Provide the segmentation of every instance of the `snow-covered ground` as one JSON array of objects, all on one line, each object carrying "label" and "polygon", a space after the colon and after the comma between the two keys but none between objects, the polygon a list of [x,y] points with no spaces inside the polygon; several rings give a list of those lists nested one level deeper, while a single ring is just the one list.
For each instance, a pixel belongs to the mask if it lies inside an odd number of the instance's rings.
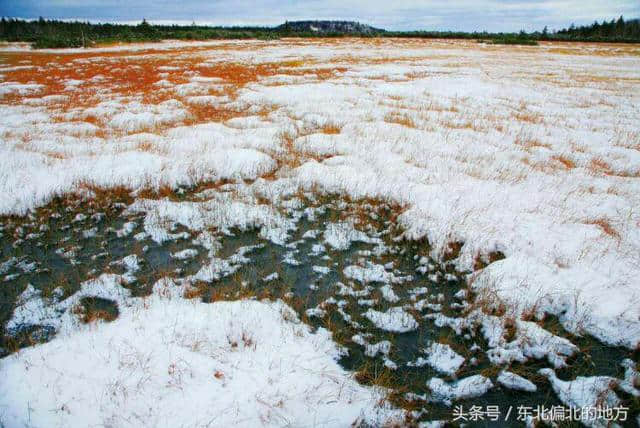
[{"label": "snow-covered ground", "polygon": [[[176,298],[182,292],[179,285],[167,280],[156,283],[151,298],[131,300],[117,299],[128,307],[117,320],[104,325],[62,326],[64,332],[48,343],[22,351],[17,358],[9,357],[1,360],[0,410],[5,426],[159,426],[345,426],[359,420],[378,425],[400,416],[399,412],[380,406],[381,393],[359,385],[335,362],[341,352],[325,329],[312,334],[307,326],[299,322],[295,313],[281,302],[236,301],[208,304]],[[113,275],[100,280],[100,287],[109,282],[111,289],[120,289]]]},{"label": "snow-covered ground", "polygon": [[[283,246],[295,224],[280,214],[284,199],[302,190],[341,194],[356,199],[382,199],[402,208],[397,220],[407,239],[428,238],[432,259],[452,258],[458,271],[470,271],[469,283],[488,303],[503,303],[508,316],[554,314],[571,333],[588,333],[609,344],[636,348],[640,339],[640,48],[634,45],[544,44],[534,47],[492,46],[474,42],[346,39],[181,43],[35,53],[9,48],[0,63],[0,213],[22,215],[62,194],[121,186],[134,190],[173,188],[207,182],[234,182],[232,193],[222,187],[203,191],[199,202],[139,199],[127,211],[144,214],[143,232],[157,242],[177,238],[162,225],[172,222],[202,233],[201,244],[210,250],[211,262],[198,278],[212,279],[223,267],[206,235],[208,229],[259,228],[261,237]],[[78,380],[91,355],[90,344],[99,341],[124,341],[126,329],[142,329],[149,346],[162,344],[188,360],[200,358],[163,336],[160,326],[144,326],[166,310],[176,320],[187,303],[156,305],[153,300],[148,313],[126,312],[113,323],[22,352],[19,360],[2,360],[3,372],[21,380],[27,367],[42,376],[33,382],[55,382],[55,367],[42,363],[42,356],[63,357],[58,350],[69,340],[78,351]],[[519,339],[510,343],[496,341],[493,358],[500,361],[544,355],[559,368],[572,345],[546,338],[530,320],[516,323]],[[413,331],[419,323],[402,306],[384,311],[366,310],[368,320],[390,331]],[[383,244],[344,223],[335,223],[324,232],[324,244],[333,249],[347,248],[352,241]],[[347,267],[344,274],[362,283],[405,281],[377,265]],[[327,342],[319,350],[310,345],[320,338],[305,332],[298,340],[328,368],[334,355]],[[465,380],[450,385],[435,377],[432,382],[444,403],[462,395],[457,392]],[[453,319],[439,315],[435,322],[457,326],[470,322],[481,324],[488,341],[494,336],[486,330],[493,318]],[[428,356],[427,363],[447,373],[458,366],[458,355],[449,348],[451,362]],[[300,420],[292,402],[270,412],[294,424]],[[355,419],[357,405],[336,414],[328,407],[318,406],[319,423],[325,415]],[[227,319],[210,307],[195,305],[190,309],[223,325]],[[478,262],[499,252],[506,257],[478,270]],[[62,405],[59,417],[65,423],[64,404],[42,395],[42,406]],[[354,398],[375,393],[349,383]],[[96,394],[112,380],[106,377],[94,380]],[[272,310],[268,304],[254,303],[251,312]],[[382,296],[391,302],[398,298],[389,287]],[[225,306],[236,315],[242,313],[239,303]],[[492,388],[492,382],[479,376],[483,391]],[[103,415],[120,411],[116,404],[105,407]],[[272,318],[284,337],[287,324]],[[34,394],[31,383],[24,383],[19,391]],[[154,391],[160,376],[142,387]],[[515,385],[513,378],[502,376],[501,384]],[[525,345],[529,332],[540,341]],[[263,416],[247,413],[247,424]],[[198,379],[193,388],[206,388],[205,380]],[[160,418],[160,409],[143,410]],[[351,382],[343,372],[338,383]],[[317,382],[329,382],[319,372]],[[326,385],[327,397],[336,392]]]}]

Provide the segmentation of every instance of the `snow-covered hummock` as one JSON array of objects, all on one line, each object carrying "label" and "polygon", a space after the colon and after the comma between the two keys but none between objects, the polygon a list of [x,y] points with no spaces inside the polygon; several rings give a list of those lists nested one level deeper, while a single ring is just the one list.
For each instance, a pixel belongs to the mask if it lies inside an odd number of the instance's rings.
[{"label": "snow-covered hummock", "polygon": [[393,289],[390,284],[386,284],[379,288],[383,298],[387,301],[391,303],[395,303],[399,301],[400,299],[395,293]]},{"label": "snow-covered hummock", "polygon": [[[538,372],[548,378],[554,391],[558,397],[566,406],[578,408],[587,407],[614,407],[620,404],[620,399],[612,389],[620,383],[618,379],[606,376],[578,377],[574,380],[570,381],[564,381],[558,378],[553,370],[548,369],[540,369]],[[594,421],[587,420],[582,421],[589,426],[602,427],[607,427],[606,421],[601,420]]]},{"label": "snow-covered hummock", "polygon": [[111,323],[84,326],[56,337],[51,342],[23,350],[11,357],[0,360],[0,405],[3,421],[8,426],[133,426],[141,424],[167,427],[206,425],[214,421],[216,426],[347,426],[360,419],[379,426],[392,417],[400,417],[399,412],[379,407],[380,393],[359,384],[335,362],[340,353],[326,330],[320,329],[315,333],[298,321],[293,311],[281,302],[270,303],[253,301],[218,302],[211,304],[165,297],[175,285],[165,284],[155,289],[157,294],[121,312],[120,317]]},{"label": "snow-covered hummock", "polygon": [[462,335],[464,331],[473,332],[478,325],[489,347],[486,353],[490,362],[495,365],[502,365],[511,363],[515,361],[523,363],[530,359],[540,359],[545,358],[556,368],[566,367],[566,359],[578,351],[578,347],[565,338],[557,336],[544,329],[534,322],[518,320],[515,321],[515,337],[510,342],[505,339],[507,335],[504,320],[498,317],[486,314],[479,310],[474,310],[465,317],[452,318],[440,313],[426,314],[424,318],[433,320],[435,325],[439,327],[448,327],[454,330],[457,335]]},{"label": "snow-covered hummock", "polygon": [[630,359],[624,359],[621,364],[625,371],[624,380],[619,383],[620,388],[629,394],[635,397],[640,397],[640,372],[636,368],[636,364]]},{"label": "snow-covered hummock", "polygon": [[29,284],[19,297],[12,316],[5,326],[9,332],[16,331],[24,327],[39,325],[52,327],[57,331],[62,333],[72,331],[78,327],[78,321],[72,312],[74,307],[85,297],[96,297],[111,300],[117,303],[121,308],[130,304],[131,292],[121,285],[131,281],[132,277],[129,275],[102,274],[98,278],[86,281],[81,284],[79,291],[63,300],[59,300],[62,293],[55,293],[50,297],[43,297],[41,291]]},{"label": "snow-covered hummock", "polygon": [[413,308],[419,311],[421,311],[424,309],[429,309],[435,312],[438,312],[442,310],[442,304],[436,304],[432,303],[427,299],[422,299],[417,301],[413,304]]},{"label": "snow-covered hummock", "polygon": [[531,321],[515,320],[516,336],[511,342],[507,342],[504,338],[506,334],[503,320],[497,317],[485,314],[480,311],[474,311],[467,319],[481,324],[481,330],[490,348],[487,353],[489,359],[494,365],[507,364],[514,361],[525,362],[528,358],[540,359],[545,357],[555,368],[561,368],[566,366],[566,358],[578,352],[578,347],[565,338],[554,335],[537,324]]},{"label": "snow-covered hummock", "polygon": [[364,347],[365,351],[365,355],[372,358],[377,356],[378,354],[382,355],[384,366],[392,370],[396,370],[398,368],[397,364],[388,357],[392,347],[392,342],[385,340],[371,345],[363,335],[358,334],[353,336],[352,337],[352,341],[357,344]]},{"label": "snow-covered hummock", "polygon": [[274,272],[268,275],[261,279],[265,282],[268,282],[277,280],[279,278],[279,274],[276,272]]},{"label": "snow-covered hummock", "polygon": [[240,267],[240,265],[230,263],[228,259],[222,259],[215,257],[209,259],[208,263],[203,265],[196,274],[192,275],[189,279],[197,281],[211,282],[216,281],[237,271]]},{"label": "snow-covered hummock", "polygon": [[365,286],[363,289],[357,290],[350,286],[348,286],[338,281],[335,285],[338,289],[336,293],[337,295],[344,296],[362,297],[367,296],[371,293],[372,288],[369,286]]},{"label": "snow-covered hummock", "polygon": [[116,263],[122,265],[126,271],[133,273],[137,272],[140,268],[140,264],[142,261],[136,254],[132,254],[125,257]]},{"label": "snow-covered hummock", "polygon": [[367,261],[365,266],[352,265],[344,267],[343,272],[346,277],[362,283],[377,282],[390,282],[394,276],[393,273],[386,271],[383,265],[372,263]]},{"label": "snow-covered hummock", "polygon": [[427,386],[431,392],[430,399],[436,402],[440,402],[448,406],[457,400],[478,397],[483,395],[493,387],[491,380],[481,375],[475,375],[458,380],[452,383],[447,383],[442,379],[434,377],[427,382]]},{"label": "snow-covered hummock", "polygon": [[293,251],[288,251],[284,256],[282,260],[283,263],[293,266],[298,266],[302,263],[295,258],[295,254],[298,253],[298,250],[291,250]]},{"label": "snow-covered hummock", "polygon": [[195,249],[186,249],[171,254],[171,257],[180,260],[187,260],[197,256],[199,252]]},{"label": "snow-covered hummock", "polygon": [[353,224],[349,222],[341,222],[339,223],[328,223],[324,232],[324,242],[328,245],[337,250],[344,250],[348,249],[352,242],[379,243],[382,241],[378,238],[371,238],[365,233],[354,228]]},{"label": "snow-covered hummock", "polygon": [[408,365],[420,367],[427,364],[442,373],[451,376],[457,372],[464,363],[465,359],[454,351],[449,345],[435,342],[421,351],[428,356],[426,358],[420,357],[414,362],[408,363]]},{"label": "snow-covered hummock", "polygon": [[370,309],[362,315],[370,320],[376,327],[382,330],[398,333],[403,333],[415,330],[418,328],[419,324],[410,313],[406,312],[402,307],[391,307],[385,313]]},{"label": "snow-covered hummock", "polygon": [[313,267],[312,265],[312,270],[316,273],[320,274],[321,275],[325,275],[329,273],[331,269],[329,267],[325,266],[320,266],[314,265]]},{"label": "snow-covered hummock", "polygon": [[136,222],[129,221],[129,222],[124,223],[121,229],[116,231],[116,234],[119,238],[128,236],[129,235],[134,231],[137,226]]},{"label": "snow-covered hummock", "polygon": [[135,254],[131,254],[118,261],[112,263],[114,263],[123,266],[126,272],[123,276],[124,282],[128,284],[136,281],[134,274],[140,270],[140,263],[143,261]]},{"label": "snow-covered hummock", "polygon": [[361,335],[355,335],[351,338],[353,342],[364,347],[365,349],[365,355],[369,357],[375,357],[379,353],[385,356],[389,354],[392,345],[390,341],[381,341],[375,344],[371,344]]},{"label": "snow-covered hummock", "polygon": [[216,227],[223,231],[236,227],[244,230],[255,227],[260,227],[262,237],[280,245],[284,245],[289,231],[295,227],[293,221],[282,216],[272,207],[254,204],[250,201],[243,201],[235,200],[224,194],[213,194],[208,200],[201,202],[174,202],[166,199],[162,200],[138,200],[128,207],[126,213],[145,213],[144,228],[153,240],[160,243],[177,238],[165,225],[170,224],[179,224],[195,231],[202,231],[212,227]]},{"label": "snow-covered hummock", "polygon": [[310,308],[305,311],[305,314],[309,317],[324,318],[327,314],[326,310],[323,309],[319,307],[313,307],[315,308]]},{"label": "snow-covered hummock", "polygon": [[497,376],[497,382],[509,389],[528,392],[535,392],[537,389],[536,385],[527,379],[514,373],[504,370]]}]

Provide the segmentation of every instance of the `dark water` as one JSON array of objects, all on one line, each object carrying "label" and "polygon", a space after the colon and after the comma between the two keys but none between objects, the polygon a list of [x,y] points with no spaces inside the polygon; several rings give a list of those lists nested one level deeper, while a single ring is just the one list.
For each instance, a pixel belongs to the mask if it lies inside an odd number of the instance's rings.
[{"label": "dark water", "polygon": [[[288,243],[298,242],[294,249],[276,245],[259,237],[258,231],[232,231],[234,236],[224,236],[218,258],[226,258],[238,252],[242,247],[260,245],[245,254],[251,261],[232,274],[211,283],[198,283],[196,297],[206,302],[252,296],[285,299],[312,328],[324,327],[331,330],[337,343],[349,350],[341,362],[344,367],[357,373],[357,379],[363,383],[392,388],[391,401],[396,404],[422,413],[417,420],[452,420],[452,407],[419,400],[408,400],[405,393],[428,394],[427,381],[433,377],[453,380],[426,365],[418,368],[405,365],[422,355],[421,350],[432,341],[446,343],[467,361],[457,374],[458,379],[478,373],[490,377],[496,386],[482,397],[456,402],[467,410],[473,406],[500,405],[501,421],[473,421],[475,426],[519,426],[524,424],[515,420],[518,406],[560,405],[547,380],[536,371],[549,366],[546,360],[511,364],[510,369],[534,382],[539,390],[534,393],[517,392],[499,386],[495,380],[502,367],[493,366],[486,357],[487,344],[479,331],[467,336],[457,334],[448,327],[437,327],[432,320],[420,318],[430,309],[412,312],[421,324],[417,330],[400,334],[381,331],[362,315],[369,307],[358,304],[358,297],[338,295],[338,282],[362,289],[360,285],[345,277],[343,268],[364,261],[380,264],[392,263],[396,276],[413,275],[412,280],[392,285],[399,301],[391,303],[382,298],[379,288],[381,284],[371,283],[372,292],[363,299],[377,299],[372,309],[384,311],[393,306],[412,304],[410,290],[426,286],[429,302],[442,304],[442,313],[450,317],[464,316],[463,300],[454,296],[459,290],[467,288],[463,273],[455,271],[454,267],[431,260],[441,277],[435,281],[416,272],[421,257],[429,257],[428,243],[393,240],[400,232],[393,221],[394,209],[383,204],[365,205],[328,198],[322,201],[305,200],[305,205],[325,205],[326,211],[314,219],[301,218]],[[79,199],[57,200],[25,217],[0,218],[0,302],[0,346],[4,355],[21,347],[48,340],[56,333],[48,326],[22,326],[16,331],[6,331],[5,325],[12,315],[18,296],[30,283],[48,297],[60,286],[65,298],[76,292],[82,282],[106,272],[125,273],[125,268],[112,262],[134,253],[143,261],[140,270],[135,273],[136,281],[126,285],[135,297],[149,294],[155,281],[166,276],[181,278],[195,274],[208,259],[207,250],[190,242],[198,233],[179,226],[174,227],[173,233],[185,232],[190,238],[158,244],[147,238],[136,240],[136,234],[143,231],[144,215],[121,215],[131,199],[113,195],[92,202]],[[638,362],[638,354],[626,349],[607,346],[590,337],[575,337],[564,331],[556,319],[548,316],[542,325],[555,334],[568,338],[580,348],[580,352],[569,360],[569,367],[556,372],[561,379],[569,380],[579,376],[607,375],[622,378],[624,372],[619,363],[626,357]],[[312,254],[312,247],[320,242],[327,223],[347,218],[361,218],[360,228],[367,229],[368,235],[379,235],[388,249],[383,254],[375,255],[376,245],[353,241],[345,251],[332,250],[327,244],[325,253]],[[370,335],[368,342],[391,341],[392,349],[388,357],[397,365],[396,371],[385,367],[383,356],[369,357],[364,354],[364,348],[351,340],[355,334]],[[307,317],[305,311],[332,297],[342,305],[342,309],[359,327],[346,321],[336,305],[326,305],[327,316],[323,318]],[[104,299],[84,298],[83,306],[117,317],[117,304]],[[199,254],[187,260],[174,259],[171,254],[185,249],[196,249]],[[637,399],[620,392],[625,404],[632,408],[631,415],[637,415],[640,406]],[[119,236],[117,231],[130,221],[136,224],[128,236]],[[287,252],[294,251],[299,265],[294,266],[284,262]],[[304,239],[303,235],[310,230],[320,230],[316,239]],[[318,274],[312,266],[330,267],[328,274]],[[273,273],[278,273],[278,280],[266,281],[262,280]],[[513,410],[509,421],[503,421],[509,407]],[[78,214],[85,215],[86,219],[76,219]],[[444,280],[445,272],[454,275]],[[176,197],[189,198],[188,194]],[[468,364],[475,357],[475,364]]]}]

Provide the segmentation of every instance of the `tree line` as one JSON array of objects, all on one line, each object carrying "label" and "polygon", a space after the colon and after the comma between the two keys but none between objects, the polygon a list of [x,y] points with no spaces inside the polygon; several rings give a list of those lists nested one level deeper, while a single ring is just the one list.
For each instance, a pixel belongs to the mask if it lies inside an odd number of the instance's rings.
[{"label": "tree line", "polygon": [[539,40],[617,42],[640,42],[640,20],[636,19],[625,21],[623,17],[611,21],[595,22],[591,25],[577,27],[573,24],[568,28],[551,32],[545,27],[542,31],[511,33],[426,31],[390,31],[380,30],[361,32],[354,31],[344,32],[335,31],[323,32],[296,29],[289,25],[283,25],[276,27],[224,27],[193,25],[153,25],[144,20],[137,25],[119,24],[94,24],[90,22],[50,20],[41,19],[30,21],[3,17],[0,21],[0,40],[14,42],[19,41],[32,43],[34,48],[50,48],[83,47],[114,42],[134,42],[157,41],[165,39],[199,40],[220,39],[275,39],[283,37],[342,37],[347,36],[370,37],[473,39],[504,44],[535,44]]},{"label": "tree line", "polygon": [[640,40],[640,19],[625,21],[622,15],[617,20],[613,19],[609,22],[603,20],[601,24],[596,21],[592,25],[576,27],[573,23],[569,28],[563,29],[555,33],[556,37],[569,40],[615,41],[613,42],[622,41],[636,42]]},{"label": "tree line", "polygon": [[99,24],[77,21],[70,22],[66,21],[40,19],[33,21],[14,19],[7,19],[3,17],[0,21],[0,40],[12,42],[31,42],[34,48],[49,48],[88,47],[95,44],[105,44],[113,42],[138,42],[159,41],[165,39],[199,40],[216,39],[268,39],[277,37],[270,28],[262,27],[213,27],[193,25],[189,26],[167,25],[151,25],[145,20],[136,25],[104,23]]}]

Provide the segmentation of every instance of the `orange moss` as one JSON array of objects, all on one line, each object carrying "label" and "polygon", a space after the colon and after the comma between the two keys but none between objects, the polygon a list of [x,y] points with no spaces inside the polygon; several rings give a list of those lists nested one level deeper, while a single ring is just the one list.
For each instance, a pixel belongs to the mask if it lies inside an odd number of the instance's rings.
[{"label": "orange moss", "polygon": [[551,158],[561,163],[567,169],[572,169],[576,167],[576,165],[574,161],[563,155],[555,155]]}]

